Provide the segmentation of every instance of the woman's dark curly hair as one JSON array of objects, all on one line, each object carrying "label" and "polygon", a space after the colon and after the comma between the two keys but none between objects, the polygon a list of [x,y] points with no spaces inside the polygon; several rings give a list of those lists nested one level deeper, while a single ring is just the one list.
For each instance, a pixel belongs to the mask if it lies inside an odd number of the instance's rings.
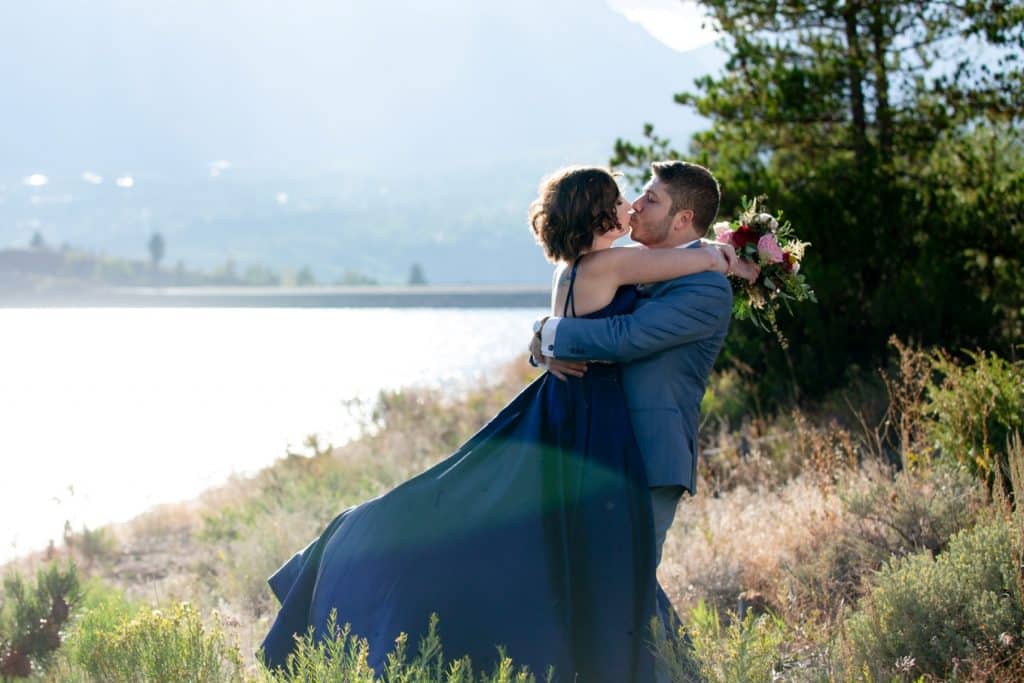
[{"label": "woman's dark curly hair", "polygon": [[537,241],[543,248],[548,259],[554,262],[571,262],[592,245],[594,237],[620,227],[615,212],[620,192],[612,173],[601,167],[572,166],[557,171],[544,179],[539,188],[538,196],[529,207],[530,224]]}]

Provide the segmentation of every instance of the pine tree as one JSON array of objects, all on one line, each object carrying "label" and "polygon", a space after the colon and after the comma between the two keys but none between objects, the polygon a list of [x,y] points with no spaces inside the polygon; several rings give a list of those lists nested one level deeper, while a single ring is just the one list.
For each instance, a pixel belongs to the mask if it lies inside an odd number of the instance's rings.
[{"label": "pine tree", "polygon": [[642,181],[651,159],[675,157],[697,161],[711,168],[723,185],[722,213],[731,217],[743,195],[767,194],[769,207],[783,209],[802,237],[813,244],[803,265],[822,303],[779,321],[792,346],[789,358],[743,325],[735,325],[724,355],[756,360],[756,371],[769,371],[776,387],[796,380],[822,394],[849,375],[851,365],[874,368],[885,354],[890,334],[950,346],[985,346],[1007,351],[1024,330],[1024,139],[1019,124],[1024,113],[1024,80],[1020,57],[1024,44],[1023,0],[771,0],[701,0],[729,58],[723,71],[696,79],[693,90],[677,94],[674,99],[710,120],[710,128],[693,136],[688,154],[646,124],[643,142],[616,141],[612,163]]},{"label": "pine tree", "polygon": [[158,232],[152,235],[148,243],[148,247],[151,263],[154,269],[158,268],[165,254],[165,240],[161,234]]},{"label": "pine tree", "polygon": [[427,282],[423,267],[418,263],[414,263],[411,268],[408,280],[408,284],[414,286],[425,285]]}]

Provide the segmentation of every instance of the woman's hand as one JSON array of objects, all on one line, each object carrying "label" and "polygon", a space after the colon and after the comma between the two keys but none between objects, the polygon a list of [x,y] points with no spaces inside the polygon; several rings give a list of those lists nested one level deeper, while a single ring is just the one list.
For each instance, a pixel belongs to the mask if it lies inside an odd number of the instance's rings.
[{"label": "woman's hand", "polygon": [[[718,242],[709,242],[706,247],[718,252],[713,269],[726,275],[734,275],[745,280],[752,285],[756,281],[760,272],[760,268],[757,264],[744,260],[737,255],[733,246],[729,244]],[[723,268],[721,263],[725,264]]]},{"label": "woman's hand", "polygon": [[703,247],[712,258],[712,263],[711,270],[727,275],[731,274],[737,260],[738,260],[735,252],[731,245],[720,243],[710,243]]},{"label": "woman's hand", "polygon": [[750,284],[754,284],[758,279],[760,272],[760,266],[756,264],[742,259],[738,259],[736,264],[733,268],[731,274],[746,280]]}]

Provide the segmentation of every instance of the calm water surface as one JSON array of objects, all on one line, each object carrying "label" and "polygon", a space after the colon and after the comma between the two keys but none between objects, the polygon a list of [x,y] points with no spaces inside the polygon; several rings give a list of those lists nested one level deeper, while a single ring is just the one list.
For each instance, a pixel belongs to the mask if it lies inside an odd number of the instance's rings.
[{"label": "calm water surface", "polygon": [[545,312],[523,309],[180,309],[0,309],[0,542],[0,560],[44,546],[49,538],[59,539],[66,519],[77,529],[129,518],[155,504],[189,498],[235,473],[250,473],[271,463],[288,449],[301,450],[304,438],[313,432],[338,444],[355,433],[357,420],[344,403],[353,397],[371,401],[381,389],[412,385],[461,386],[486,380],[486,375],[524,353],[531,322]]}]

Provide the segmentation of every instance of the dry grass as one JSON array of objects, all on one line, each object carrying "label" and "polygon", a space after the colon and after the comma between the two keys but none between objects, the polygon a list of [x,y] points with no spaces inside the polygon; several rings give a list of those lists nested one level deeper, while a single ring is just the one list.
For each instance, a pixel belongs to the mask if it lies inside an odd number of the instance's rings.
[{"label": "dry grass", "polygon": [[807,475],[796,478],[779,489],[737,487],[718,497],[704,493],[685,498],[678,508],[676,519],[667,539],[659,576],[666,591],[680,609],[687,610],[702,598],[724,609],[738,609],[741,593],[750,603],[758,593],[768,603],[775,603],[787,563],[792,562],[800,549],[813,543],[815,539],[834,533],[843,522],[842,502],[834,492],[823,490],[813,476]]},{"label": "dry grass", "polygon": [[[686,614],[701,600],[742,616],[748,609],[771,612],[782,617],[792,630],[792,648],[818,656],[838,631],[846,609],[852,608],[869,587],[867,579],[887,560],[914,552],[940,550],[954,533],[974,522],[984,498],[978,483],[962,472],[935,469],[899,473],[874,460],[848,467],[837,458],[835,467],[824,470],[816,465],[782,485],[752,488],[742,485],[717,495],[705,488],[682,502],[667,540],[659,578],[681,614]],[[845,451],[843,434],[820,442]]]},{"label": "dry grass", "polygon": [[703,447],[698,465],[699,487],[720,494],[738,487],[753,489],[781,487],[796,478],[812,472],[820,486],[833,486],[860,462],[873,459],[873,454],[860,435],[856,435],[832,416],[813,417],[797,409],[773,419],[755,418],[744,420],[738,428],[730,429],[724,421],[702,434]]},{"label": "dry grass", "polygon": [[[667,541],[658,578],[684,618],[701,599],[727,612],[772,611],[784,620],[795,641],[786,645],[810,668],[818,667],[838,631],[843,611],[854,605],[865,590],[864,579],[889,557],[922,549],[938,551],[951,533],[970,523],[981,501],[973,482],[930,471],[926,462],[908,457],[911,470],[899,475],[881,463],[887,441],[895,441],[904,457],[919,447],[920,389],[917,351],[899,348],[901,367],[885,380],[892,406],[881,429],[872,428],[868,419],[795,411],[768,419],[753,416],[732,430],[722,422],[704,427],[698,496],[683,499]],[[235,477],[191,502],[159,507],[127,523],[109,528],[116,547],[89,571],[134,598],[150,604],[186,599],[206,612],[217,610],[244,654],[255,651],[277,607],[265,579],[344,508],[381,493],[447,456],[537,375],[522,361],[498,373],[491,384],[458,397],[432,390],[413,389],[383,394],[358,440],[330,449],[311,438],[308,455],[288,455],[252,477]],[[30,572],[46,558],[43,554],[19,560],[18,567]],[[974,674],[998,665],[993,657],[968,664]],[[57,548],[50,555],[66,555],[68,548]]]}]

